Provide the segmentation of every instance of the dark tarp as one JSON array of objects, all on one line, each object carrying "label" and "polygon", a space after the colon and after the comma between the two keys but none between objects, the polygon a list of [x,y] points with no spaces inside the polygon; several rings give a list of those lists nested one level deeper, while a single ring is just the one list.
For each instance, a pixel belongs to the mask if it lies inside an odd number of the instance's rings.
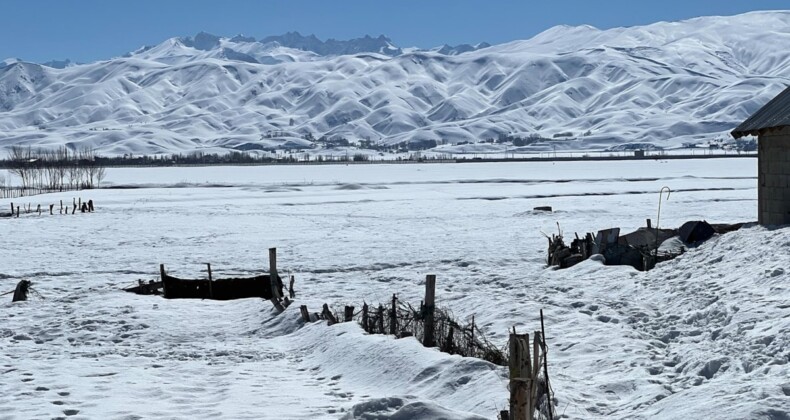
[{"label": "dark tarp", "polygon": [[678,233],[682,240],[687,243],[696,243],[705,241],[711,238],[716,232],[712,226],[705,221],[690,221],[685,223],[679,228]]}]

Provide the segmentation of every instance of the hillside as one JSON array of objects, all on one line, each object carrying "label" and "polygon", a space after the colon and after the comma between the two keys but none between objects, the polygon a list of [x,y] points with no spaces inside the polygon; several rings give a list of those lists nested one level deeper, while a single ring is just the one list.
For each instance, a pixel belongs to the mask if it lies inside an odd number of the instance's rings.
[{"label": "hillside", "polygon": [[106,154],[267,149],[277,147],[308,148],[312,143],[304,138],[308,133],[316,138],[342,136],[353,142],[365,138],[382,145],[435,140],[439,144],[477,141],[505,134],[567,139],[550,146],[568,149],[600,149],[627,142],[647,142],[663,147],[705,141],[726,133],[790,83],[790,53],[783,46],[790,42],[790,12],[757,12],[728,17],[709,17],[637,27],[600,30],[589,26],[552,28],[530,39],[492,46],[444,46],[429,50],[399,48],[384,36],[326,42],[292,33],[259,41],[248,37],[223,38],[203,33],[187,38],[173,38],[113,59],[86,64],[58,63],[52,67],[10,59],[0,63],[0,147],[20,144],[46,147],[63,144],[91,146]]}]

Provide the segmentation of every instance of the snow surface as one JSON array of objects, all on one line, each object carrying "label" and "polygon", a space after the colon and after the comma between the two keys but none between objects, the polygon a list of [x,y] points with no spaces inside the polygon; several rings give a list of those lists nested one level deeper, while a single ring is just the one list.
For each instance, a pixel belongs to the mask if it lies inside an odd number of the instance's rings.
[{"label": "snow surface", "polygon": [[[463,419],[492,418],[507,404],[506,370],[475,359],[451,356],[420,346],[415,340],[366,335],[356,324],[303,324],[299,319],[299,303],[316,312],[324,302],[339,305],[384,302],[394,293],[415,304],[422,298],[424,275],[437,273],[437,301],[464,319],[472,316],[495,342],[504,346],[511,326],[525,332],[539,328],[538,311],[545,310],[551,376],[563,419],[787,418],[790,413],[790,288],[790,241],[787,228],[750,227],[715,239],[648,273],[588,261],[565,271],[545,269],[545,233],[556,232],[557,221],[567,234],[618,226],[629,232],[655,216],[660,186],[669,185],[674,191],[662,207],[661,226],[677,226],[692,218],[718,222],[751,221],[756,213],[756,159],[716,159],[712,160],[545,163],[365,165],[109,169],[108,184],[124,188],[82,192],[97,203],[96,214],[0,219],[4,240],[0,291],[10,290],[19,278],[28,278],[45,299],[12,304],[6,295],[0,303],[0,418],[9,419],[65,417],[107,419],[158,418],[297,418]],[[140,279],[156,279],[159,263],[166,263],[170,273],[186,277],[206,277],[203,263],[211,262],[215,277],[266,271],[266,248],[277,246],[280,271],[296,275],[297,303],[276,317],[268,302],[252,299],[225,302],[165,299],[128,294],[118,289]],[[32,205],[71,200],[71,193],[31,197]],[[532,212],[537,205],[552,205],[555,213]]]},{"label": "snow surface", "polygon": [[[173,38],[118,58],[58,69],[11,59],[0,66],[0,144],[5,148],[15,144],[49,147],[64,144],[93,147],[103,154],[203,151],[218,152],[237,147],[278,147],[290,142],[309,147],[304,134],[348,137],[352,142],[365,138],[385,144],[424,140],[453,143],[481,140],[503,134],[552,136],[569,132],[576,141],[558,142],[544,148],[600,149],[626,142],[648,142],[670,147],[691,141],[701,141],[725,134],[785,88],[790,79],[790,14],[787,10],[722,17],[708,17],[636,27],[601,30],[588,26],[552,28],[536,37],[461,53],[411,49],[398,55],[387,39],[362,38],[358,43],[336,45],[341,52],[386,48],[385,54],[370,52],[342,55],[325,55],[244,37],[222,38],[203,33],[193,38]],[[282,43],[319,51],[329,47],[302,36],[291,44],[284,37]]]}]

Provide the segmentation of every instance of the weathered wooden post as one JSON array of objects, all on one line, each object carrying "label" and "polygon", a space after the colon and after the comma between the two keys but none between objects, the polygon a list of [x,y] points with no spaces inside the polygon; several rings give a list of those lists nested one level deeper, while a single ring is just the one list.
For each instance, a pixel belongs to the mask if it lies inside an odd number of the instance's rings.
[{"label": "weathered wooden post", "polygon": [[283,312],[285,309],[281,302],[281,297],[278,288],[278,275],[276,265],[277,265],[276,252],[276,248],[269,248],[269,277],[271,289],[271,301],[278,312]]},{"label": "weathered wooden post", "polygon": [[295,276],[293,275],[290,276],[289,291],[289,295],[291,299],[294,299],[295,297],[294,282],[295,284]]},{"label": "weathered wooden post", "polygon": [[37,204],[37,212],[40,217],[41,214],[41,205],[39,204]]},{"label": "weathered wooden post", "polygon": [[350,306],[346,305],[345,307],[344,314],[344,322],[350,322],[353,320],[354,306]]},{"label": "weathered wooden post", "polygon": [[166,275],[165,266],[164,264],[160,264],[160,279],[162,283],[163,297],[165,298],[169,297],[167,295],[167,283],[165,280]]},{"label": "weathered wooden post", "polygon": [[60,214],[63,214],[63,201],[61,198],[60,203]]},{"label": "weathered wooden post", "polygon": [[323,309],[322,314],[327,321],[328,321],[328,325],[332,325],[337,323],[337,319],[336,318],[329,308],[327,303],[323,304]]},{"label": "weathered wooden post", "polygon": [[474,357],[476,349],[475,334],[475,315],[473,314],[471,319],[470,336],[470,347],[469,356]]},{"label": "weathered wooden post", "polygon": [[531,376],[529,346],[529,338],[528,334],[517,334],[514,329],[509,338],[509,375],[510,379],[509,386],[510,395],[509,406],[509,410],[510,420],[532,420],[532,414],[529,410],[529,406],[528,399],[529,391],[528,387]]},{"label": "weathered wooden post", "polygon": [[88,208],[89,212],[94,212],[94,204],[91,198],[88,202]]},{"label": "weathered wooden post", "polygon": [[13,202],[10,203],[11,209],[11,214],[13,217],[14,211],[14,206]]},{"label": "weathered wooden post", "polygon": [[362,314],[362,322],[363,328],[366,332],[370,333],[369,318],[369,313],[368,315],[369,308],[367,304],[368,303],[363,303]]},{"label": "weathered wooden post", "polygon": [[397,335],[397,326],[398,322],[397,317],[397,299],[396,294],[393,294],[392,299],[392,308],[390,314],[390,323],[389,327],[390,329],[389,333],[392,335]]},{"label": "weathered wooden post", "polygon": [[378,308],[377,318],[378,328],[378,332],[384,335],[386,331],[384,325],[384,316],[385,312],[384,308],[382,304],[380,304]]},{"label": "weathered wooden post", "polygon": [[20,206],[17,206],[16,209],[16,217],[19,218],[20,216]]},{"label": "weathered wooden post", "polygon": [[310,322],[310,315],[308,309],[306,305],[301,305],[300,308],[301,316],[305,323]]},{"label": "weathered wooden post", "polygon": [[53,208],[54,210],[54,204],[50,204],[49,208],[50,214],[50,215],[54,215]]},{"label": "weathered wooden post", "polygon": [[213,291],[213,287],[212,283],[213,283],[211,267],[210,263],[206,263],[207,267],[208,277],[209,295],[210,299],[214,299]]},{"label": "weathered wooden post", "polygon": [[436,275],[426,275],[426,289],[424,307],[425,312],[424,319],[424,330],[423,345],[427,347],[432,347],[435,345],[434,330],[435,291]]}]

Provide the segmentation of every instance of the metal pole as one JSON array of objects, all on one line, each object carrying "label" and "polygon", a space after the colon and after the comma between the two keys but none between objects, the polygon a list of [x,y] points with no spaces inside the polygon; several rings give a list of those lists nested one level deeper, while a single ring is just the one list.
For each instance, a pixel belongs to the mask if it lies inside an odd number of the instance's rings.
[{"label": "metal pole", "polygon": [[667,192],[666,200],[668,201],[671,193],[669,186],[665,186],[661,188],[660,192],[658,210],[656,225],[655,232],[655,255],[657,261],[658,251],[658,239],[660,219],[661,208],[661,204],[663,196],[663,192],[666,188]]}]

